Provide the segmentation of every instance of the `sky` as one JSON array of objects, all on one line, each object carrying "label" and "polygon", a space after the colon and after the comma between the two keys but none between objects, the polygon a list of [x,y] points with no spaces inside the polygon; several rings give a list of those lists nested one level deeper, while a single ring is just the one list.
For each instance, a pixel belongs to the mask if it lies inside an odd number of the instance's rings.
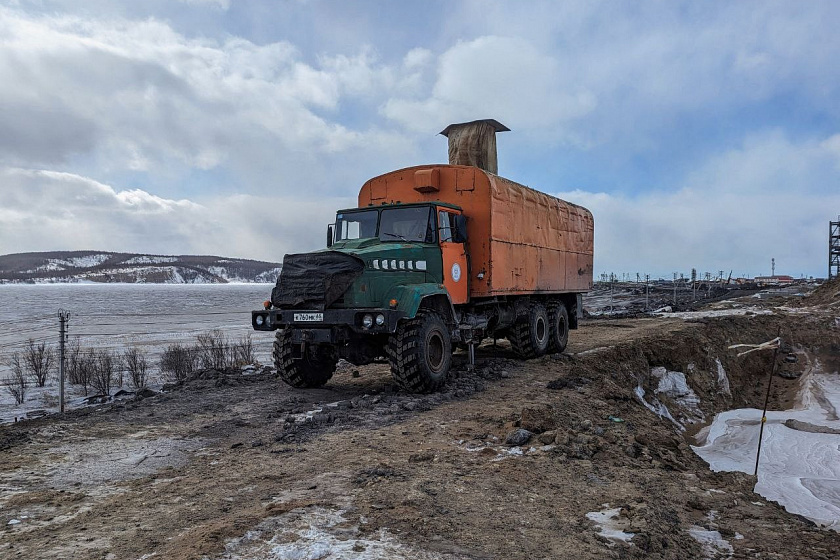
[{"label": "sky", "polygon": [[164,254],[205,254],[279,261],[286,252],[302,252],[324,247],[326,226],[339,208],[354,207],[359,188],[368,178],[405,166],[446,162],[447,144],[438,133],[449,123],[494,117],[512,130],[498,135],[500,175],[589,208],[595,217],[595,272],[670,277],[672,273],[732,271],[733,276],[769,274],[773,257],[777,273],[823,277],[827,274],[827,228],[840,214],[840,18],[840,2],[571,0],[543,2],[462,1],[172,0],[0,0],[0,254],[60,250],[95,250]]}]

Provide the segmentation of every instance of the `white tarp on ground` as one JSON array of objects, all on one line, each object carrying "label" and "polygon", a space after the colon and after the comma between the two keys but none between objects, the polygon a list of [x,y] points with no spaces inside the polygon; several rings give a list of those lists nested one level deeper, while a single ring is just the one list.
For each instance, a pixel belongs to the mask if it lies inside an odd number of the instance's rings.
[{"label": "white tarp on ground", "polygon": [[[799,514],[819,524],[840,531],[840,420],[837,415],[840,408],[840,374],[823,372],[819,362],[815,360],[800,380],[801,384],[794,409],[785,411],[768,411],[764,432],[756,492],[768,499],[779,503],[790,512]],[[737,409],[718,414],[711,425],[698,434],[699,446],[693,446],[694,451],[707,462],[713,471],[738,471],[752,474],[754,470],[762,410],[752,409]]]}]

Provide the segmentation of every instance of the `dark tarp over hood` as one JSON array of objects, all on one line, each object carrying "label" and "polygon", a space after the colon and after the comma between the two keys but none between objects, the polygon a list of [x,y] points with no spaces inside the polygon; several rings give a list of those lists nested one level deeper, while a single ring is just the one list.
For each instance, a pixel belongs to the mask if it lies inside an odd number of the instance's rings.
[{"label": "dark tarp over hood", "polygon": [[364,262],[355,256],[335,251],[285,255],[280,276],[275,287],[272,291],[271,302],[276,307],[290,309],[314,309],[323,310],[340,298],[353,282],[363,272]]}]

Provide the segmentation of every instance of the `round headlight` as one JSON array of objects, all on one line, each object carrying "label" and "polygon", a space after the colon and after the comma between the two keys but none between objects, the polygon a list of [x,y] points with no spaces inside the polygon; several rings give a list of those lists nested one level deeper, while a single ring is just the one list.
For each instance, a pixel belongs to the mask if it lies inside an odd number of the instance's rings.
[{"label": "round headlight", "polygon": [[264,322],[265,319],[263,315],[257,315],[255,319],[255,322],[257,326],[261,326],[265,323]]},{"label": "round headlight", "polygon": [[377,326],[383,326],[385,322],[385,318],[383,314],[378,314],[376,317],[375,321]]},{"label": "round headlight", "polygon": [[368,329],[372,327],[373,323],[373,317],[368,314],[363,317],[362,323],[363,327]]}]

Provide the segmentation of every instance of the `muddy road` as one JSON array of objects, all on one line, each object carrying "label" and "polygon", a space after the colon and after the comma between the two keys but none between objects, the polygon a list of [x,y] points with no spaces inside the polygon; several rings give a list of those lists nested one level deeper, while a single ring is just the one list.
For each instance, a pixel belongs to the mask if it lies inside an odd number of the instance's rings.
[{"label": "muddy road", "polygon": [[[661,318],[589,321],[573,333],[567,353],[524,362],[514,359],[504,343],[482,345],[474,371],[467,367],[465,354],[456,355],[457,373],[441,394],[412,396],[394,388],[386,365],[344,366],[326,387],[314,391],[288,388],[269,373],[241,376],[209,371],[163,394],[0,427],[0,558],[156,558],[729,558],[836,558],[840,534],[822,529],[753,493],[754,479],[741,473],[714,473],[690,448],[690,434],[721,410],[760,403],[770,359],[737,360],[725,345],[737,342],[764,342],[781,330],[796,347],[840,352],[833,314],[775,310],[772,315],[725,317],[690,321]],[[698,399],[696,411],[664,419],[645,407],[637,394],[649,395],[656,366],[685,372]],[[778,378],[772,404],[782,407],[798,380]],[[727,392],[722,389],[717,362],[727,370]]]}]

